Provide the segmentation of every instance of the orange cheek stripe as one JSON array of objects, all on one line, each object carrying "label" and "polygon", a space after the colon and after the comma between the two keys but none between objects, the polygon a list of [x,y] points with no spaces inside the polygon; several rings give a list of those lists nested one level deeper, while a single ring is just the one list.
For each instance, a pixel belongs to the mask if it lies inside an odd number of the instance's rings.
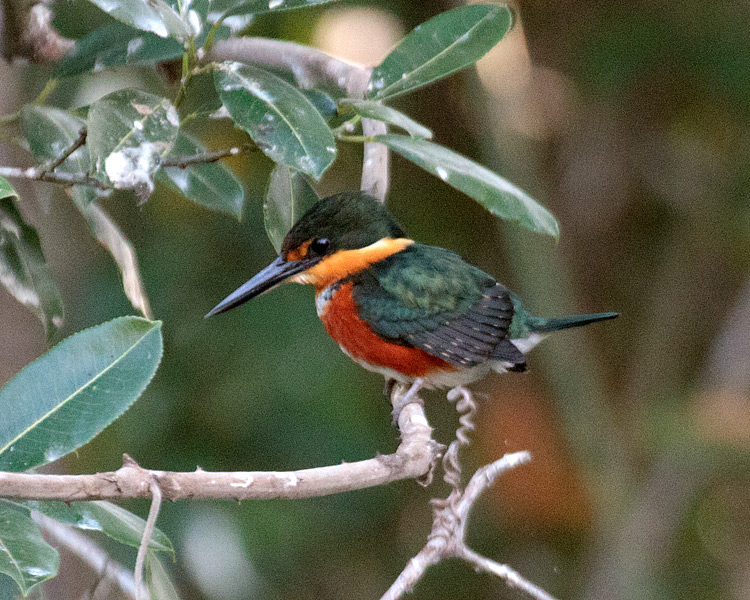
[{"label": "orange cheek stripe", "polygon": [[299,247],[291,249],[286,255],[285,258],[286,261],[294,261],[299,260],[305,257],[309,246],[312,241],[307,241],[302,243]]},{"label": "orange cheek stripe", "polygon": [[305,281],[320,289],[325,287],[334,282],[367,268],[372,264],[384,259],[393,254],[401,251],[414,242],[409,239],[403,238],[395,239],[385,238],[367,247],[350,250],[341,250],[323,260],[305,272]]},{"label": "orange cheek stripe", "polygon": [[351,294],[353,285],[349,283],[340,287],[327,305],[321,319],[330,336],[353,356],[371,364],[392,369],[410,377],[424,377],[437,370],[456,371],[454,366],[417,348],[391,343],[381,339],[370,329],[367,323],[358,318],[356,306]]}]

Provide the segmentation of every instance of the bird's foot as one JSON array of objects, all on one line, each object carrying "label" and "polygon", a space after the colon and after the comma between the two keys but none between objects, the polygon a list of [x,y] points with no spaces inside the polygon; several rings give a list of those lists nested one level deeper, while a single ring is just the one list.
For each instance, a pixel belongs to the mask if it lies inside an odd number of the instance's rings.
[{"label": "bird's foot", "polygon": [[423,378],[416,378],[406,393],[401,394],[397,392],[392,396],[393,408],[392,413],[394,425],[398,425],[399,416],[404,407],[408,404],[414,402],[418,402],[423,405],[423,400],[417,396],[424,384]]}]

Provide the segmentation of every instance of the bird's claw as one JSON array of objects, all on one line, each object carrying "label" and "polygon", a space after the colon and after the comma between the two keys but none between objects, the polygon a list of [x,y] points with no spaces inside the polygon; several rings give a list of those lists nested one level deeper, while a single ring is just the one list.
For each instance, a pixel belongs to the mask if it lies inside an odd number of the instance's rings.
[{"label": "bird's claw", "polygon": [[395,385],[392,394],[392,402],[393,408],[392,412],[393,420],[393,424],[397,426],[401,412],[406,405],[413,402],[417,402],[423,406],[423,400],[417,395],[425,383],[422,378],[417,378],[412,384],[406,393],[401,394],[400,392],[403,387],[401,384],[396,384],[399,388],[398,392]]}]

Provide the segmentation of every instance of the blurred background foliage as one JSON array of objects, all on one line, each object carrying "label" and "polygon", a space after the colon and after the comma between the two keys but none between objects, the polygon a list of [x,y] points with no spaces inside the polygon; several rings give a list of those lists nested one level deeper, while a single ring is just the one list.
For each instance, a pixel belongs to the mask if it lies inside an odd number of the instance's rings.
[{"label": "blurred background foliage", "polygon": [[[489,378],[476,388],[481,400],[475,443],[464,463],[472,469],[509,451],[529,449],[534,463],[501,478],[472,515],[471,543],[480,551],[515,568],[559,598],[725,600],[750,598],[750,219],[748,155],[750,148],[750,35],[747,2],[530,0],[515,3],[521,19],[511,34],[472,69],[397,101],[394,105],[433,129],[437,141],[477,160],[524,188],[555,213],[563,226],[560,244],[499,221],[469,199],[395,156],[389,206],[414,239],[451,248],[511,286],[540,315],[617,310],[623,315],[615,322],[555,336],[530,356],[530,374]],[[206,211],[163,189],[142,207],[129,194],[116,194],[104,203],[136,246],[154,315],[164,320],[165,362],[144,396],[122,419],[61,466],[73,474],[114,469],[125,451],[149,468],[188,470],[296,469],[367,458],[397,446],[381,378],[359,368],[341,353],[316,319],[311,289],[288,285],[227,315],[203,321],[202,315],[274,256],[263,227],[262,200],[272,163],[258,154],[249,159],[227,159],[242,178],[250,198],[243,221]],[[426,490],[407,480],[390,486],[313,500],[230,503],[186,502],[164,507],[159,525],[175,542],[179,559],[172,567],[184,599],[378,598],[424,542],[430,523],[429,498],[447,492],[439,481]],[[55,185],[16,183],[29,217],[38,228],[67,309],[64,335],[131,311],[111,260]],[[259,17],[246,33],[300,41],[355,61],[376,64],[409,29],[457,3],[348,0],[332,6]],[[0,384],[45,350],[44,334],[33,315],[0,290]],[[164,95],[166,82],[148,69],[120,68],[105,76],[79,76],[59,86],[48,103],[65,108],[79,107],[115,89],[132,86]],[[516,598],[519,593],[456,562],[435,567],[414,591],[414,598]],[[39,94],[51,72],[49,67],[0,64],[0,106],[5,114]],[[56,25],[65,36],[81,37],[108,19],[88,3],[78,0],[55,5]],[[356,148],[348,147],[317,189],[323,195],[358,186],[360,161]],[[94,576],[67,558],[48,589],[48,598],[79,598]],[[453,409],[439,393],[429,393],[427,409],[440,441],[450,441],[457,423]],[[211,148],[225,147],[244,138],[227,123],[213,122],[199,135]],[[1,164],[15,164],[9,148],[0,146]],[[144,515],[146,505],[129,506]]]}]

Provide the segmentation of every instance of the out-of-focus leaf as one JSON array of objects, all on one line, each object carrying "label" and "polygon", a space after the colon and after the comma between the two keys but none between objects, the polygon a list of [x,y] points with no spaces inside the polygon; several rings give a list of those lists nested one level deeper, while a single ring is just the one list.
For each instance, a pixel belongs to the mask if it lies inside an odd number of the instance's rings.
[{"label": "out-of-focus leaf", "polygon": [[[35,157],[41,162],[53,161],[62,155],[79,137],[81,130],[85,128],[86,124],[84,120],[65,111],[45,106],[28,104],[22,108],[21,113],[23,132]],[[60,165],[56,169],[57,171],[87,173],[89,169],[89,155],[84,147],[78,149]]]},{"label": "out-of-focus leaf", "polygon": [[89,0],[95,5],[114,18],[140,30],[151,32],[163,38],[172,37],[183,42],[187,38],[190,32],[178,13],[163,0]]},{"label": "out-of-focus leaf", "polygon": [[375,119],[403,129],[411,136],[417,138],[428,139],[432,139],[432,132],[427,128],[400,112],[379,102],[364,100],[347,99],[340,101],[340,106],[343,112],[353,112],[364,117]]},{"label": "out-of-focus leaf", "polygon": [[337,115],[337,106],[336,102],[330,94],[317,89],[301,89],[300,91],[302,92],[324,118],[325,120],[329,121]]},{"label": "out-of-focus leaf", "polygon": [[155,373],[162,356],[161,322],[153,322],[137,317],[121,317],[69,337],[23,369],[0,390],[0,471],[24,471],[56,460],[85,444],[121,415],[141,394]]},{"label": "out-of-focus leaf", "polygon": [[211,12],[222,13],[227,15],[250,14],[258,14],[279,11],[298,9],[309,7],[336,1],[337,0],[213,0],[211,7]]},{"label": "out-of-focus leaf", "polygon": [[[220,162],[203,164],[195,164],[182,169],[178,167],[163,167],[158,174],[158,178],[180,192],[187,198],[195,203],[210,209],[225,212],[241,220],[244,205],[245,195],[243,186],[232,170]],[[205,154],[209,151],[201,142],[191,135],[181,131],[173,148],[167,158],[170,159]]]},{"label": "out-of-focus leaf", "polygon": [[17,584],[25,597],[33,587],[55,576],[59,566],[59,554],[43,538],[39,528],[31,519],[29,515],[16,509],[13,504],[0,500],[0,572],[9,575]]},{"label": "out-of-focus leaf", "polygon": [[18,197],[17,193],[8,181],[2,177],[0,177],[0,199],[3,199],[11,197]]},{"label": "out-of-focus leaf", "polygon": [[234,62],[224,62],[215,67],[215,85],[221,99],[236,125],[247,131],[265,154],[275,161],[287,165],[319,179],[336,157],[336,149],[334,137],[322,116],[301,92],[280,78],[262,69]]},{"label": "out-of-focus leaf", "polygon": [[368,89],[368,97],[372,99],[390,98],[416,89],[470,65],[482,57],[503,38],[513,25],[512,11],[506,5],[486,5],[476,4],[456,8],[440,14],[415,28],[399,44],[373,71]]},{"label": "out-of-focus leaf", "polygon": [[315,191],[302,174],[284,165],[277,165],[272,172],[263,208],[266,231],[276,251],[280,251],[283,240],[287,233],[300,217],[318,201],[318,197]]},{"label": "out-of-focus leaf", "polygon": [[174,585],[164,567],[158,557],[154,552],[150,551],[147,554],[145,566],[145,579],[152,600],[180,600]]},{"label": "out-of-focus leaf", "polygon": [[516,222],[533,231],[543,233],[559,238],[559,224],[551,213],[522,190],[505,179],[484,167],[446,148],[424,140],[419,140],[404,136],[390,134],[376,136],[376,140],[385,144],[390,148],[452,186],[476,200],[496,216]]},{"label": "out-of-focus leaf", "polygon": [[112,93],[96,101],[89,110],[87,143],[92,163],[98,176],[121,189],[133,189],[142,197],[147,197],[153,189],[153,175],[159,167],[161,159],[169,153],[177,137],[179,128],[179,116],[173,105],[166,99],[137,90],[127,89]]},{"label": "out-of-focus leaf", "polygon": [[62,301],[58,288],[51,276],[42,252],[40,241],[36,230],[24,221],[12,198],[16,193],[7,181],[0,177],[0,283],[20,302],[36,314],[44,326],[48,341],[52,338],[62,324],[63,312]]},{"label": "out-of-focus leaf", "polygon": [[125,65],[150,65],[163,61],[179,58],[183,53],[183,45],[174,39],[160,37],[154,34],[139,30],[119,22],[113,22],[94,31],[82,39],[77,41],[74,50],[56,65],[56,76],[61,77],[72,76],[91,71],[97,71],[106,67]]},{"label": "out-of-focus leaf", "polygon": [[[29,509],[35,510],[62,523],[72,525],[82,530],[100,531],[115,540],[126,545],[139,548],[145,526],[145,521],[136,515],[117,505],[105,501],[77,502],[69,504],[54,501],[46,502],[29,501],[22,504]],[[155,528],[149,546],[151,550],[168,552],[174,556],[174,551],[171,541],[161,530]]]},{"label": "out-of-focus leaf", "polygon": [[71,193],[72,198],[76,206],[86,221],[93,235],[110,253],[114,259],[122,275],[124,293],[135,309],[148,318],[152,318],[148,297],[142,280],[135,250],[131,243],[105,210],[97,203],[95,194],[91,187],[74,186]]}]

